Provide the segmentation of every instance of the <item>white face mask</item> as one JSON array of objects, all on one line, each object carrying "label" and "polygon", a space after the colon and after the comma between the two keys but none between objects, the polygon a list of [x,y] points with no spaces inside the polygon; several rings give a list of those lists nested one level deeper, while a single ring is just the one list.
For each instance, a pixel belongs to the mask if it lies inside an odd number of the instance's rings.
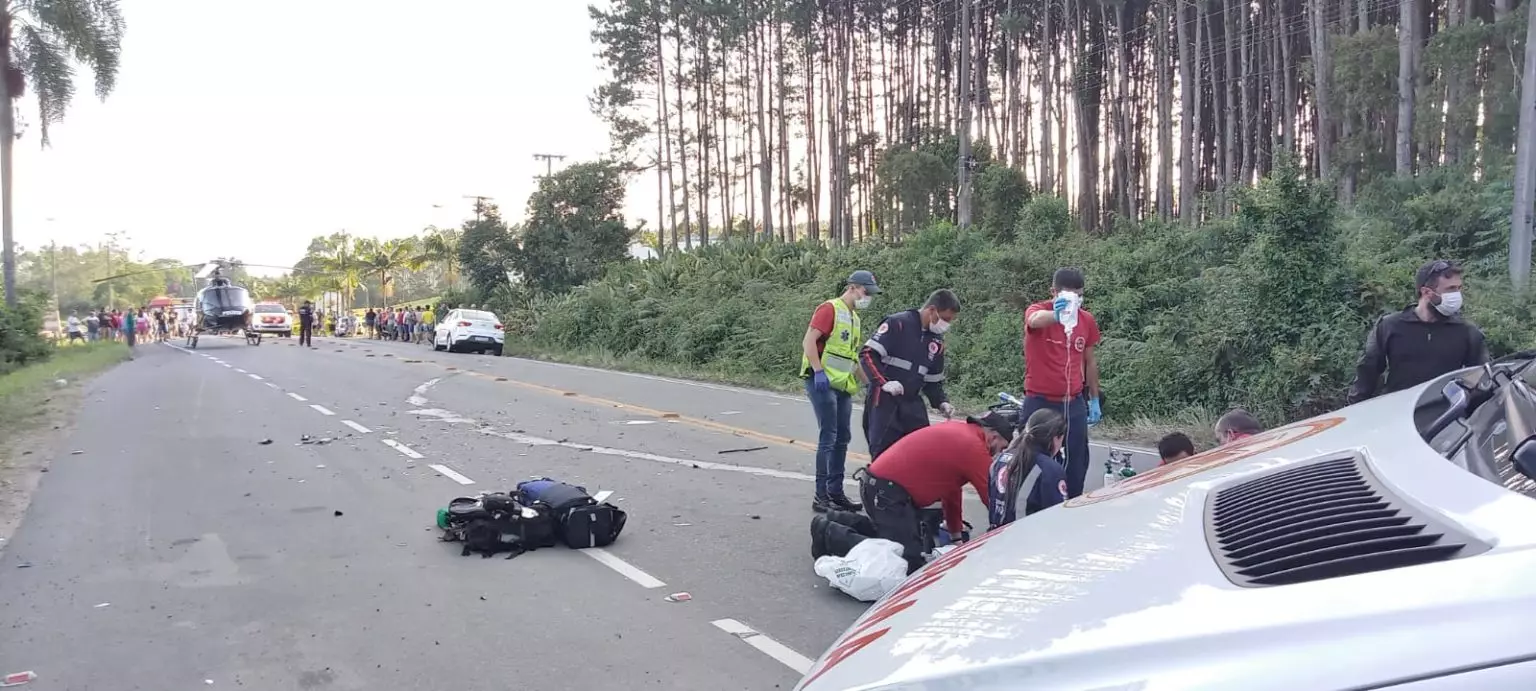
[{"label": "white face mask", "polygon": [[1453,291],[1440,294],[1441,299],[1439,303],[1435,305],[1437,311],[1446,316],[1451,316],[1456,314],[1461,310],[1462,304],[1462,294],[1458,291]]},{"label": "white face mask", "polygon": [[855,306],[858,309],[866,309],[871,305],[873,300],[872,296],[865,295],[856,299]]},{"label": "white face mask", "polygon": [[942,319],[937,319],[929,326],[929,330],[934,333],[940,335],[944,334],[950,327],[950,323]]}]

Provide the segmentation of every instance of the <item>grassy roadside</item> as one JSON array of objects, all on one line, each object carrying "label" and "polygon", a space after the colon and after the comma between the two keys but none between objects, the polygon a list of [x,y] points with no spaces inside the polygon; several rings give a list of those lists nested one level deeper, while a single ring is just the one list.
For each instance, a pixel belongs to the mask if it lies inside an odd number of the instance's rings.
[{"label": "grassy roadside", "polygon": [[103,370],[126,359],[129,354],[128,347],[120,343],[95,343],[86,345],[60,346],[49,360],[26,366],[0,377],[0,436],[7,438],[26,430],[30,423],[47,412],[44,403],[58,387],[56,380],[63,379],[72,385],[80,378]]},{"label": "grassy roadside", "polygon": [[[508,356],[676,378],[734,385],[791,394],[802,393],[802,387],[790,377],[772,378],[710,366],[689,366],[596,350],[577,351],[545,349],[531,344],[510,341],[505,344],[504,354]],[[1215,446],[1212,428],[1218,413],[1201,410],[1188,410],[1181,416],[1171,419],[1156,419],[1140,417],[1123,420],[1107,419],[1094,428],[1093,438],[1152,449],[1163,435],[1176,431],[1184,432],[1192,438],[1199,450]],[[993,400],[970,400],[957,398],[955,404],[963,411],[981,410],[997,401]]]}]

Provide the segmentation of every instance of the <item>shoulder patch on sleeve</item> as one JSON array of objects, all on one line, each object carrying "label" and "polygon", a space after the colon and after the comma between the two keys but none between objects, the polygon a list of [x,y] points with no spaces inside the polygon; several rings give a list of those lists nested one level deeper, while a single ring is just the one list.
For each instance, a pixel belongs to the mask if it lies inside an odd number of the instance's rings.
[{"label": "shoulder patch on sleeve", "polygon": [[888,332],[889,328],[889,322],[882,322],[878,328],[876,334],[884,334]]}]

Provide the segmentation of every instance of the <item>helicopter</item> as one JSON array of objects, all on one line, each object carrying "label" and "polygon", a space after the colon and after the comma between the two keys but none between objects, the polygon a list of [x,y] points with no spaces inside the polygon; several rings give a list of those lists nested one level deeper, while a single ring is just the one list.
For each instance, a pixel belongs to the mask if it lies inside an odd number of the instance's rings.
[{"label": "helicopter", "polygon": [[[191,264],[176,268],[188,268],[201,267],[194,277],[208,280],[208,284],[197,291],[192,303],[193,315],[186,339],[187,348],[197,348],[200,335],[243,335],[248,345],[259,346],[263,335],[252,329],[251,324],[254,302],[249,290],[235,284],[223,274],[229,262],[221,258],[201,264]],[[165,266],[96,279],[93,283],[100,283],[121,278],[167,270]],[[243,266],[301,271],[293,268],[239,263]]]}]

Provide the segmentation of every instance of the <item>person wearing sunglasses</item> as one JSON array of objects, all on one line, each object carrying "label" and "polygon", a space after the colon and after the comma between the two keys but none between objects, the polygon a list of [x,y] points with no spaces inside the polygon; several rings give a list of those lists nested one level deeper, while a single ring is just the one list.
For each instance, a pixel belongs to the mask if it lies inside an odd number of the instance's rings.
[{"label": "person wearing sunglasses", "polygon": [[1489,356],[1483,331],[1460,316],[1463,305],[1463,268],[1451,261],[1437,260],[1423,265],[1416,274],[1417,302],[1400,311],[1385,315],[1377,320],[1367,336],[1348,399],[1351,404],[1382,394],[1410,388],[1455,370],[1488,362]]}]

